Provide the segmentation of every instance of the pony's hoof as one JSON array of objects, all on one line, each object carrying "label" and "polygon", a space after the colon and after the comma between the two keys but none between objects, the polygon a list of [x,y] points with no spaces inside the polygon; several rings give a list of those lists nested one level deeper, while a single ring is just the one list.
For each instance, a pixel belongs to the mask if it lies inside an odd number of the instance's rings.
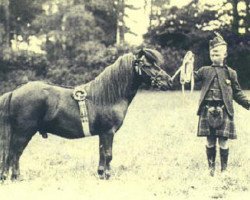
[{"label": "pony's hoof", "polygon": [[105,180],[105,175],[104,174],[100,175],[99,173],[99,179],[101,180]]},{"label": "pony's hoof", "polygon": [[23,178],[18,174],[12,174],[11,177],[11,181],[23,181]]},{"label": "pony's hoof", "polygon": [[213,168],[209,170],[209,175],[212,177],[214,177],[215,173],[215,169]]},{"label": "pony's hoof", "polygon": [[104,167],[102,166],[101,165],[98,169],[97,173],[98,173],[100,179],[105,179]]},{"label": "pony's hoof", "polygon": [[99,178],[102,180],[109,180],[109,179],[111,176],[112,175],[108,172],[106,172],[102,174],[99,174]]},{"label": "pony's hoof", "polygon": [[0,177],[0,181],[3,182],[6,180],[7,180],[8,175],[9,174],[5,172],[1,174]]},{"label": "pony's hoof", "polygon": [[106,171],[105,174],[105,179],[108,180],[110,180],[108,179],[112,176],[111,175],[110,171]]},{"label": "pony's hoof", "polygon": [[108,180],[111,176],[111,174],[109,170],[104,170],[104,168],[100,167],[99,166],[98,172],[99,178],[102,180]]},{"label": "pony's hoof", "polygon": [[7,179],[7,176],[3,175],[0,175],[0,181],[3,182]]}]

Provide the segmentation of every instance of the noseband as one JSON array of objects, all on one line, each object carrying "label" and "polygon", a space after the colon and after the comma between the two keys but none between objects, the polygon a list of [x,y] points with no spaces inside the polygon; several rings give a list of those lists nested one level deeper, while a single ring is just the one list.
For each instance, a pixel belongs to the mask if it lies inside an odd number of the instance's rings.
[{"label": "noseband", "polygon": [[159,88],[163,85],[162,84],[160,81],[161,81],[160,74],[164,72],[164,70],[162,70],[155,62],[154,65],[157,69],[159,69],[155,75],[150,74],[147,70],[144,69],[144,66],[146,66],[143,61],[144,60],[139,59],[135,59],[133,62],[133,67],[134,67],[136,71],[139,76],[142,76],[142,71],[149,77],[150,77],[151,82],[151,86],[155,87],[155,86]]}]

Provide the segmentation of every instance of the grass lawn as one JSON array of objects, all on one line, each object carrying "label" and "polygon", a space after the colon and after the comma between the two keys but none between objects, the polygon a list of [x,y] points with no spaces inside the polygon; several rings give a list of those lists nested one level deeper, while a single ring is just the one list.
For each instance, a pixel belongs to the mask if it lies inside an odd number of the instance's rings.
[{"label": "grass lawn", "polygon": [[[181,92],[163,92],[141,91],[137,95],[129,108],[126,118],[122,127],[116,134],[113,149],[112,176],[109,181],[99,180],[96,172],[98,164],[98,137],[93,137],[76,140],[67,140],[49,134],[48,139],[44,139],[38,134],[34,137],[26,149],[21,159],[21,172],[24,180],[19,182],[7,181],[0,186],[0,198],[4,200],[15,199],[21,200],[38,199],[70,199],[74,200],[87,199],[95,200],[100,199],[104,200],[109,199],[125,200],[184,199],[250,199],[250,118],[250,112],[235,103],[235,120],[238,139],[230,142],[229,169],[226,174],[221,175],[219,158],[217,154],[217,167],[215,177],[209,177],[207,169],[207,163],[205,151],[205,138],[196,137],[198,119],[196,115],[199,92],[191,94],[187,93],[184,99]],[[246,91],[247,96],[250,97],[250,92]]]}]

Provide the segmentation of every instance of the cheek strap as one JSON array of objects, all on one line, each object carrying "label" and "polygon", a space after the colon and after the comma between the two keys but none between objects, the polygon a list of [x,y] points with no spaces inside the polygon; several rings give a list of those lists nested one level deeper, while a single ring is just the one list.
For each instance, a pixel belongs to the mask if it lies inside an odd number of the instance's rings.
[{"label": "cheek strap", "polygon": [[141,76],[142,74],[141,68],[137,65],[135,65],[135,70],[138,75]]}]

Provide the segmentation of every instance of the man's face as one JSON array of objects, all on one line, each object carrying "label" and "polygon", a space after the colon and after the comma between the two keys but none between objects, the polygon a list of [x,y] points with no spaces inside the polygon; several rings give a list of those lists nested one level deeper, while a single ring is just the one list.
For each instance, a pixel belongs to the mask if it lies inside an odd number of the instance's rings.
[{"label": "man's face", "polygon": [[222,46],[218,46],[210,50],[210,58],[213,64],[218,65],[223,65],[225,57],[227,56],[227,47],[224,45],[220,45]]}]

